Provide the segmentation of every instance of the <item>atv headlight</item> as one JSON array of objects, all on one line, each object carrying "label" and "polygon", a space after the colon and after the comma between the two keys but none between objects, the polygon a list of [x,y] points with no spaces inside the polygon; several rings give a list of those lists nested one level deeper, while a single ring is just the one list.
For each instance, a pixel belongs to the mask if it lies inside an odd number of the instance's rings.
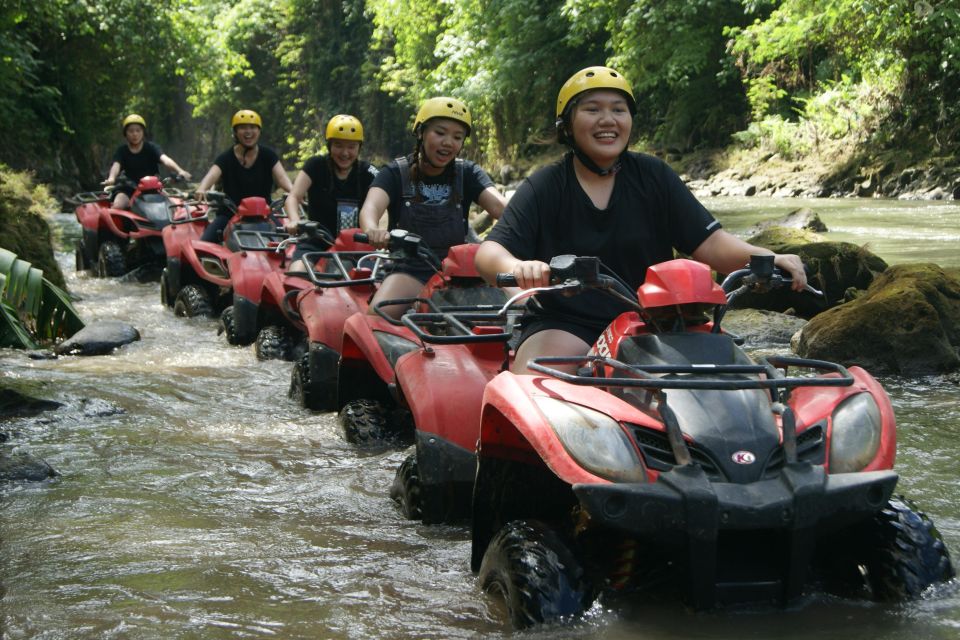
[{"label": "atv headlight", "polygon": [[830,473],[843,473],[859,471],[872,461],[876,455],[880,443],[881,429],[881,419],[880,410],[870,393],[860,393],[843,401],[833,412],[829,463]]},{"label": "atv headlight", "polygon": [[535,396],[534,400],[560,440],[565,449],[581,466],[598,476],[617,482],[646,482],[646,475],[643,466],[631,442],[617,421],[604,414],[588,408],[547,397]]},{"label": "atv headlight", "polygon": [[397,359],[405,354],[420,347],[417,343],[391,333],[380,331],[374,331],[373,333],[376,340],[381,349],[390,363],[391,367],[395,367]]}]

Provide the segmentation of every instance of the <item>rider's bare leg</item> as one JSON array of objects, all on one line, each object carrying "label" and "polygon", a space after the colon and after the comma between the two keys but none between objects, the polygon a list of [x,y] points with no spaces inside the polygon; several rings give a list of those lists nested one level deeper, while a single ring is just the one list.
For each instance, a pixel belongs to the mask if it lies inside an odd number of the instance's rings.
[{"label": "rider's bare leg", "polygon": [[116,195],[113,201],[112,206],[113,208],[126,210],[130,208],[130,198],[126,194],[121,192]]},{"label": "rider's bare leg", "polygon": [[[374,304],[382,300],[401,298],[408,298],[417,296],[423,288],[424,284],[419,279],[404,273],[393,273],[386,277],[373,297],[370,302],[368,314],[375,314]],[[381,310],[398,320],[411,305],[398,305],[385,306]]]},{"label": "rider's bare leg", "polygon": [[[516,374],[537,374],[527,369],[527,363],[531,358],[543,356],[573,356],[586,354],[590,347],[587,343],[571,333],[558,329],[548,329],[534,333],[523,341],[517,352],[511,371]],[[575,365],[551,365],[552,367],[564,372],[575,373],[577,368]]]}]

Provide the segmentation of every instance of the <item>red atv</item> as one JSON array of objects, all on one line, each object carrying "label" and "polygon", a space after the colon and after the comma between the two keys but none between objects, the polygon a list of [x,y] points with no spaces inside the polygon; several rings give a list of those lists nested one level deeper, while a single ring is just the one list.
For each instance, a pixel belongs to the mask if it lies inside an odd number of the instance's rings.
[{"label": "red atv", "polygon": [[99,277],[114,277],[123,275],[140,267],[156,267],[158,272],[163,265],[164,255],[162,231],[170,222],[170,207],[178,208],[182,215],[206,215],[206,206],[198,203],[186,205],[184,193],[166,188],[179,178],[171,177],[161,180],[154,176],[146,176],[139,181],[131,197],[131,210],[111,208],[111,193],[106,191],[81,193],[75,197],[80,203],[75,210],[76,217],[82,228],[82,234],[75,251],[77,270],[93,270]]},{"label": "red atv", "polygon": [[354,230],[343,230],[330,252],[309,253],[304,256],[310,288],[288,291],[282,304],[289,323],[285,326],[274,325],[288,335],[295,332],[306,337],[306,351],[297,359],[292,372],[289,396],[311,410],[328,411],[337,409],[337,377],[345,320],[356,313],[366,313],[368,302],[381,278],[381,267],[385,254],[374,252],[365,235]]},{"label": "red atv", "polygon": [[251,249],[247,231],[240,231],[233,234],[243,250],[232,254],[226,262],[233,287],[232,301],[221,313],[220,332],[224,333],[229,344],[248,345],[258,340],[258,334],[262,328],[275,324],[281,312],[267,288],[267,279],[284,275],[301,288],[305,287],[304,274],[299,275],[284,271],[291,261],[294,245],[301,240],[317,240],[333,245],[334,239],[323,226],[310,220],[299,225],[298,236],[288,236],[284,233],[273,239],[259,236],[268,241],[264,250]]},{"label": "red atv", "polygon": [[954,575],[948,552],[930,520],[903,499],[892,497],[899,477],[894,470],[896,427],[890,400],[877,381],[861,368],[792,357],[769,357],[753,362],[719,326],[726,304],[745,291],[773,288],[787,283],[768,257],[759,257],[717,286],[705,265],[684,259],[653,266],[636,294],[614,277],[600,275],[598,259],[564,256],[550,263],[557,290],[599,289],[613,294],[633,308],[614,319],[586,356],[534,358],[530,366],[537,375],[498,374],[485,388],[481,410],[472,514],[472,564],[484,589],[505,599],[513,625],[523,627],[579,615],[601,594],[633,589],[677,594],[699,609],[744,602],[790,603],[812,585],[831,591],[883,600],[913,597]]},{"label": "red atv", "polygon": [[232,303],[233,285],[231,267],[239,272],[238,258],[249,258],[252,264],[243,266],[251,279],[255,271],[262,273],[272,267],[268,255],[274,253],[278,243],[290,236],[284,232],[278,231],[279,223],[276,218],[277,204],[271,207],[264,198],[256,197],[244,198],[237,206],[219,192],[208,192],[207,197],[215,206],[227,208],[235,213],[224,230],[224,244],[204,241],[200,239],[206,224],[203,220],[190,216],[175,218],[164,231],[163,237],[166,254],[166,265],[161,276],[161,300],[179,316],[215,316]]},{"label": "red atv", "polygon": [[432,265],[437,273],[425,284],[418,297],[380,301],[374,308],[376,315],[359,312],[349,317],[344,324],[341,353],[337,376],[337,406],[340,410],[339,419],[347,440],[358,444],[407,439],[412,431],[405,399],[398,395],[394,366],[401,356],[420,347],[419,342],[408,326],[384,313],[381,308],[397,304],[413,305],[420,310],[448,311],[485,305],[488,310],[498,310],[506,298],[501,289],[485,285],[474,267],[474,257],[479,244],[465,244],[452,247],[441,263],[422,243],[418,235],[395,229],[391,233],[389,248],[391,261],[420,261]]}]

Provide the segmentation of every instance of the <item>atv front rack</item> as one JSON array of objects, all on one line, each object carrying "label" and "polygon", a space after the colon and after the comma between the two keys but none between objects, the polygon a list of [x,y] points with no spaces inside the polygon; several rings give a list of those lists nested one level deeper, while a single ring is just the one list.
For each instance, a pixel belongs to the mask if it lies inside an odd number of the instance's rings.
[{"label": "atv front rack", "polygon": [[[782,389],[810,386],[851,386],[854,381],[852,375],[841,364],[825,361],[784,356],[772,356],[761,358],[757,364],[743,365],[738,364],[646,365],[641,366],[628,364],[609,357],[589,356],[545,356],[531,359],[528,369],[577,385],[604,387],[636,387],[660,389],[709,389],[713,390]],[[784,372],[791,366],[819,371],[825,373],[837,373],[840,377],[831,378],[809,377],[786,377]],[[570,374],[548,366],[549,364],[576,365],[579,371],[589,366],[592,375]],[[604,367],[628,374],[624,377],[604,377]],[[714,377],[719,376],[758,376],[765,373],[765,377]],[[670,374],[690,377],[676,378],[661,377]]]},{"label": "atv front rack", "polygon": [[423,343],[440,344],[465,344],[472,343],[505,342],[512,337],[517,319],[523,314],[522,309],[504,314],[490,312],[490,305],[477,305],[470,307],[436,307],[432,301],[419,298],[417,300],[425,303],[432,310],[428,312],[408,312],[401,317],[402,324],[411,330]]},{"label": "atv front rack", "polygon": [[[380,255],[369,251],[327,251],[325,252],[310,252],[303,255],[302,260],[306,267],[305,275],[316,287],[327,288],[348,287],[352,286],[372,284],[381,278],[380,269]],[[356,278],[351,273],[355,269],[359,271],[361,262],[370,255],[378,258],[375,262],[368,277]],[[333,271],[326,272],[317,270],[315,264],[324,259],[326,265],[335,267]],[[293,275],[301,275],[305,272],[287,272]],[[346,262],[352,262],[355,266],[349,266]]]}]

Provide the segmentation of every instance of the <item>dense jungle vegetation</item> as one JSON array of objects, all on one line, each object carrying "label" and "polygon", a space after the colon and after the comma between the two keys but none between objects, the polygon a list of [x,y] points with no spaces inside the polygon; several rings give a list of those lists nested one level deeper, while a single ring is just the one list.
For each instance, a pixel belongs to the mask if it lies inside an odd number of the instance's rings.
[{"label": "dense jungle vegetation", "polygon": [[477,126],[466,153],[492,167],[536,158],[549,138],[558,87],[572,72],[589,64],[608,64],[622,70],[633,84],[638,100],[637,136],[645,148],[686,150],[730,145],[768,149],[789,158],[837,147],[857,150],[901,148],[917,156],[952,153],[960,137],[960,4],[952,0],[484,0],[7,0],[0,4],[0,118],[8,132],[0,160],[13,168],[34,170],[41,181],[93,186],[120,140],[120,119],[133,110],[148,119],[150,137],[199,177],[229,138],[229,115],[238,108],[254,108],[265,118],[264,141],[284,153],[289,170],[318,149],[324,124],[333,113],[356,113],[368,131],[367,156],[384,160],[411,147],[409,126],[419,100],[444,93],[464,98],[474,110]]}]

